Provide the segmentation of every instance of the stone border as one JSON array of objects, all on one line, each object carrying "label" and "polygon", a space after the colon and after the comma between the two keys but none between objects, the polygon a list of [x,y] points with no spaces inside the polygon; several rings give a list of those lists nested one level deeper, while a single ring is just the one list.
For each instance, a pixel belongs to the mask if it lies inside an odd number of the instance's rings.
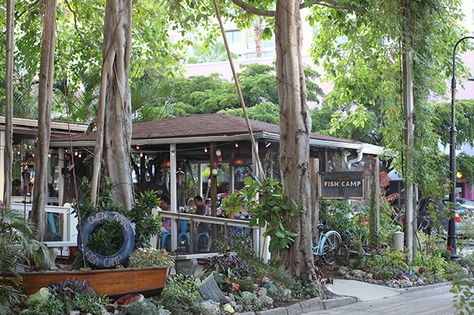
[{"label": "stone border", "polygon": [[315,298],[301,301],[285,307],[281,307],[263,311],[235,313],[241,315],[297,315],[310,312],[325,310],[348,305],[355,303],[359,301],[356,297],[344,296],[346,297],[339,297],[332,299],[322,300],[318,298]]}]

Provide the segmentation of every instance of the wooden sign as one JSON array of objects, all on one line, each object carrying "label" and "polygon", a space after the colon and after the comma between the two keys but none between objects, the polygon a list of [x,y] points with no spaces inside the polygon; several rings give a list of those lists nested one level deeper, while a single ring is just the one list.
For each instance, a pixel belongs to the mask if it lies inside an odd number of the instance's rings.
[{"label": "wooden sign", "polygon": [[364,199],[364,179],[363,172],[326,172],[324,173],[320,173],[320,179],[319,192],[320,198],[325,199]]}]

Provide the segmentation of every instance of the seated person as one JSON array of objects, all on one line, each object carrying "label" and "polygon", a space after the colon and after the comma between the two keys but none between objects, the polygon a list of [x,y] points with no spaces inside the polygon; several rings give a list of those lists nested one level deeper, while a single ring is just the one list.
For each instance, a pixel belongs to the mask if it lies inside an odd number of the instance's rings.
[{"label": "seated person", "polygon": [[209,208],[204,204],[203,199],[201,196],[198,195],[194,197],[195,210],[194,214],[201,215],[209,215]]},{"label": "seated person", "polygon": [[[170,233],[171,231],[171,219],[169,218],[163,218],[162,221],[161,233]],[[168,197],[164,195],[161,199],[161,201],[159,207],[160,207],[162,211],[170,211],[170,202],[169,197]]]}]

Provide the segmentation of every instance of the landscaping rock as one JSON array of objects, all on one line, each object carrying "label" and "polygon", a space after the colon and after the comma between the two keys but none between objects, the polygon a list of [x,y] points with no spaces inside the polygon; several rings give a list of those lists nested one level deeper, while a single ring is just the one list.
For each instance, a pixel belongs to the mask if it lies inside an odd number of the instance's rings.
[{"label": "landscaping rock", "polygon": [[340,266],[338,270],[338,272],[340,275],[344,275],[348,273],[349,269],[348,268],[344,266]]},{"label": "landscaping rock", "polygon": [[260,288],[256,291],[258,292],[256,292],[258,296],[265,296],[269,295],[267,293],[267,289],[263,287]]},{"label": "landscaping rock", "polygon": [[362,279],[365,279],[366,275],[366,273],[364,271],[356,269],[355,269],[350,272],[354,277]]},{"label": "landscaping rock", "polygon": [[201,302],[199,306],[200,311],[202,315],[219,315],[220,313],[220,304],[217,302],[210,300],[206,300],[208,301]]}]

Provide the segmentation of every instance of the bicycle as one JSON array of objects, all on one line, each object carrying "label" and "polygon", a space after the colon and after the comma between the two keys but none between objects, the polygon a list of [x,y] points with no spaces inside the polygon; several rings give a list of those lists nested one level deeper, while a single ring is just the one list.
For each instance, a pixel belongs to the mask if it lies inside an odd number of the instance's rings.
[{"label": "bicycle", "polygon": [[[345,251],[347,254],[347,247],[342,244],[342,239],[340,235],[337,231],[328,229],[328,227],[322,224],[318,224],[318,228],[320,232],[319,240],[317,244],[313,246],[312,253],[313,251],[313,256],[318,256],[322,258],[326,264],[332,265],[336,261],[337,257],[343,255]],[[328,230],[324,233],[323,230]]]}]

